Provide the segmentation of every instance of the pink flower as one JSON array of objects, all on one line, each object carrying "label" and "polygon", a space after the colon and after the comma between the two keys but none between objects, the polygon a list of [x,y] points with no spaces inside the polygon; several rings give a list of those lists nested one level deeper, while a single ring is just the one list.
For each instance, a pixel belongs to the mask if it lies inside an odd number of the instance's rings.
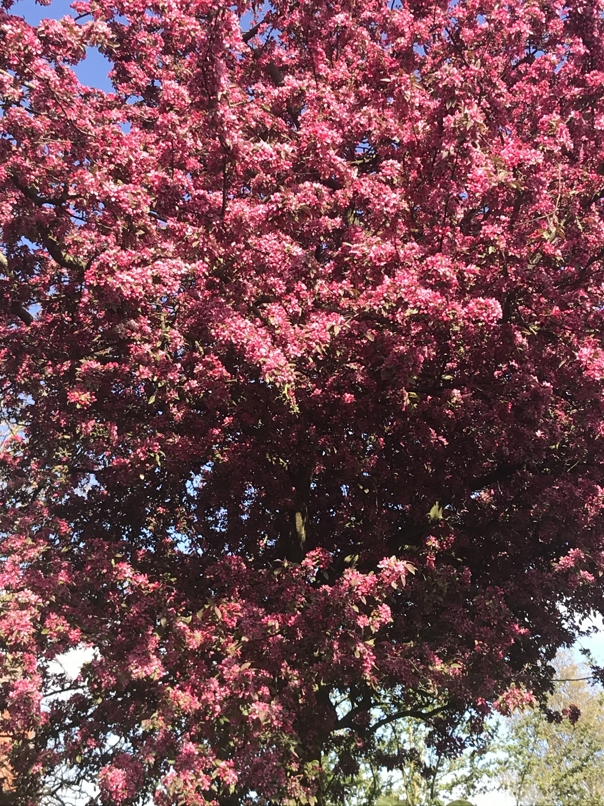
[{"label": "pink flower", "polygon": [[137,795],[143,779],[143,770],[142,765],[127,753],[120,753],[115,759],[113,763],[102,768],[99,773],[99,783],[101,790],[101,795],[104,802],[119,804],[133,798]]},{"label": "pink flower", "polygon": [[67,396],[68,402],[74,404],[79,408],[88,408],[96,399],[94,394],[84,389],[73,389],[68,391]]}]

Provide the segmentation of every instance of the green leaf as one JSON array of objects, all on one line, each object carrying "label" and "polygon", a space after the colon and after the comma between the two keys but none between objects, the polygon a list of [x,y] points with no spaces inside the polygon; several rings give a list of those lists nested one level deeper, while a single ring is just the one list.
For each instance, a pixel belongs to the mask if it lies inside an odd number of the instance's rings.
[{"label": "green leaf", "polygon": [[443,510],[438,501],[437,501],[430,510],[428,516],[431,521],[440,521],[443,517]]}]

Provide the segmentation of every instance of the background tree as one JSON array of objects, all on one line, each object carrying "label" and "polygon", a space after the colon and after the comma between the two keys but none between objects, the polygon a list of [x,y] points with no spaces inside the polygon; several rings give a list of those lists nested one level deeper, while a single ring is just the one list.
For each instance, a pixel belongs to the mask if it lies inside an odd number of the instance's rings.
[{"label": "background tree", "polygon": [[[347,783],[347,802],[360,805],[395,806],[449,806],[452,793],[464,793],[470,797],[496,788],[513,796],[516,806],[601,806],[604,800],[604,695],[586,665],[576,663],[570,653],[560,653],[555,664],[557,675],[554,690],[540,708],[525,709],[490,722],[488,732],[482,735],[480,745],[453,758],[441,754],[429,743],[429,731],[423,723],[407,719],[389,726],[380,736],[375,750],[352,781]],[[467,723],[461,723],[457,735],[460,748],[470,728]],[[455,804],[468,803],[464,800],[454,800]]]},{"label": "background tree", "polygon": [[515,715],[510,721],[498,749],[500,761],[493,771],[501,787],[512,795],[517,806],[574,806],[579,803],[588,806],[602,806],[604,802],[604,702],[602,690],[588,681],[589,670],[564,657],[558,666],[559,675],[563,682],[557,684],[548,702],[549,713],[544,714],[536,709]]},{"label": "background tree", "polygon": [[[374,750],[376,733],[401,718],[424,720],[435,748],[447,747],[461,714],[480,722],[493,703],[514,704],[547,693],[557,647],[571,642],[579,614],[603,610],[602,571],[604,173],[604,23],[601,0],[466,0],[462,2],[322,0],[222,3],[209,0],[96,0],[74,3],[74,15],[31,27],[6,0],[0,13],[0,377],[3,418],[20,428],[2,449],[0,678],[15,661],[20,671],[4,692],[0,710],[27,741],[12,760],[17,791],[26,799],[49,772],[67,763],[109,803],[324,803],[333,795],[326,764],[358,765]],[[81,86],[71,68],[96,47],[111,61],[112,93]],[[96,653],[74,682],[54,673],[53,658],[83,643]]]},{"label": "background tree", "polygon": [[[493,739],[493,726],[489,725],[479,740],[472,736],[472,724],[461,720],[446,746],[435,747],[431,740],[429,728],[421,720],[405,719],[392,723],[378,733],[373,751],[354,773],[346,775],[340,764],[330,771],[343,792],[347,803],[356,806],[449,806],[454,793],[461,791],[473,793],[480,789],[491,772]],[[454,748],[459,752],[456,756],[451,753]],[[456,800],[459,806],[467,801]],[[473,737],[471,748],[466,746]]]}]

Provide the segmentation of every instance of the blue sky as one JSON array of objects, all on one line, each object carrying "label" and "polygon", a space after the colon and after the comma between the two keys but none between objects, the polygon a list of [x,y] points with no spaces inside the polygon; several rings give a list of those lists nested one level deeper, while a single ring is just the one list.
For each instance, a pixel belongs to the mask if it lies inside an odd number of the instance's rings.
[{"label": "blue sky", "polygon": [[[87,58],[73,68],[81,83],[86,85],[109,91],[113,88],[107,76],[111,66],[108,60],[103,57],[95,48],[87,48]],[[17,0],[12,8],[11,13],[24,17],[31,25],[38,25],[44,18],[59,19],[68,15],[73,17],[74,13],[70,6],[71,0],[53,0],[50,6],[45,7],[38,5],[32,0]]]},{"label": "blue sky", "polygon": [[[96,48],[87,48],[87,58],[73,68],[82,84],[108,91],[113,89],[107,76],[111,66],[110,62],[101,55]],[[73,0],[53,0],[49,6],[40,6],[33,0],[16,0],[10,12],[23,17],[32,25],[38,25],[43,18],[59,19],[67,15],[74,16],[75,12],[71,9],[70,4]],[[251,12],[242,16],[242,26],[251,20]]]}]

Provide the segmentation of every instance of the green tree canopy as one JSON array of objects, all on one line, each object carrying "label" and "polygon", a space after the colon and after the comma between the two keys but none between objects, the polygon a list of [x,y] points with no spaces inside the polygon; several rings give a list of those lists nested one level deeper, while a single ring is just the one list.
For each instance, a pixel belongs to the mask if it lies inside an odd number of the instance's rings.
[{"label": "green tree canopy", "polygon": [[512,717],[499,749],[501,754],[496,775],[501,787],[512,795],[517,806],[604,806],[604,694],[589,679],[589,671],[566,656],[558,663],[559,681],[547,704],[548,711],[529,710]]}]

